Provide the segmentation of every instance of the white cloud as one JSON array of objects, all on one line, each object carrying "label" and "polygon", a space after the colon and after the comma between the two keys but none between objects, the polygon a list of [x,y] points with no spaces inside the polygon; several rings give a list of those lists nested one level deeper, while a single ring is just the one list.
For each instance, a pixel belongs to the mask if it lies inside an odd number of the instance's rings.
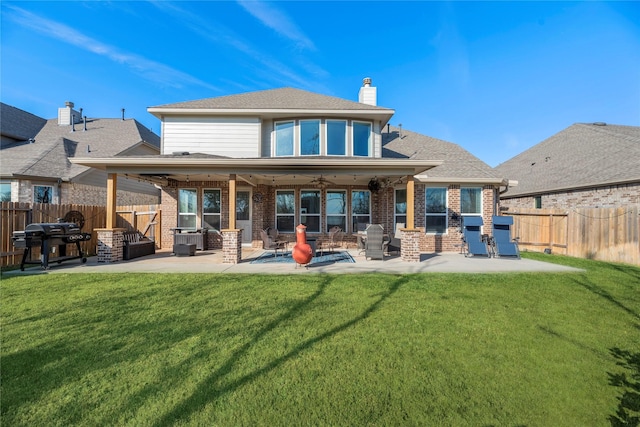
[{"label": "white cloud", "polygon": [[314,44],[287,15],[282,11],[275,8],[270,4],[260,1],[256,1],[238,0],[238,4],[258,20],[264,25],[272,29],[282,36],[291,40],[300,48],[311,50],[315,50]]},{"label": "white cloud", "polygon": [[13,6],[6,6],[13,12],[4,15],[22,26],[101,56],[105,57],[112,61],[126,66],[145,79],[170,87],[181,88],[188,84],[201,86],[211,90],[219,91],[219,89],[190,75],[163,64],[143,57],[139,55],[122,51],[117,48],[93,39],[66,25],[41,17],[23,9]]}]

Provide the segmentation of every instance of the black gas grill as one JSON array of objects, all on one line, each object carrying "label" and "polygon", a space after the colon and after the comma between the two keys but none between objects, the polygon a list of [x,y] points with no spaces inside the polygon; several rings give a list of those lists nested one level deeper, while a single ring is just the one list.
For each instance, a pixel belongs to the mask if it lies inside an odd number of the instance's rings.
[{"label": "black gas grill", "polygon": [[[81,249],[80,242],[91,240],[91,234],[81,232],[80,227],[74,223],[60,222],[62,223],[35,223],[27,225],[24,231],[15,231],[12,238],[14,247],[19,248],[24,248],[24,252],[20,268],[24,271],[25,264],[37,264],[41,265],[43,269],[49,269],[49,261],[60,263],[64,261],[76,259],[81,259],[83,264],[87,260]],[[41,256],[39,261],[33,261],[28,259],[33,247],[40,247]],[[66,244],[75,244],[79,255],[73,256],[67,256]],[[57,256],[50,259],[50,254],[56,252],[57,247]]]}]

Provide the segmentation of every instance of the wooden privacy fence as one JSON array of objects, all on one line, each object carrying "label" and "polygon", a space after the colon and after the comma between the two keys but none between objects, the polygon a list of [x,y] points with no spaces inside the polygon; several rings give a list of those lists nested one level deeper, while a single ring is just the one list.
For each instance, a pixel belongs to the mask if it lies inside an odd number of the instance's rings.
[{"label": "wooden privacy fence", "polygon": [[551,252],[577,257],[640,265],[640,218],[638,206],[616,208],[578,208],[570,210],[546,209],[520,209],[506,214],[514,217],[513,237],[519,237],[520,250],[538,251],[551,250]]},{"label": "wooden privacy fence", "polygon": [[[82,231],[92,233],[91,241],[81,242],[82,249],[86,254],[95,255],[97,246],[97,235],[93,230],[106,227],[106,206],[100,206],[65,204],[61,205],[51,204],[41,204],[2,202],[1,207],[0,252],[0,266],[7,266],[19,265],[24,251],[13,247],[12,236],[14,231],[24,230],[27,225],[33,223],[47,223],[56,222],[70,211],[77,211],[81,213],[85,221]],[[157,247],[161,247],[160,243],[161,233],[156,232],[161,224],[161,212],[156,205],[144,205],[140,206],[123,206],[117,207],[117,227],[133,230],[139,230],[149,237],[155,238]],[[76,249],[74,245],[67,245],[68,255],[75,255]],[[39,248],[33,248],[32,253],[32,260],[40,256]]]}]

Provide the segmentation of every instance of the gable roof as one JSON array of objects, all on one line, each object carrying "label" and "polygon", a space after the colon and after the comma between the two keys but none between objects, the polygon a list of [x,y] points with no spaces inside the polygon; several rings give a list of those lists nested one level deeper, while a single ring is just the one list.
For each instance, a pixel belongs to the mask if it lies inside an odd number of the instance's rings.
[{"label": "gable roof", "polygon": [[382,137],[383,150],[382,154],[383,158],[416,159],[435,159],[442,160],[442,164],[431,169],[424,174],[418,176],[419,182],[446,183],[499,183],[503,181],[500,175],[488,165],[457,144],[395,127],[391,126],[383,130]]},{"label": "gable roof", "polygon": [[592,124],[574,124],[513,158],[497,166],[495,170],[506,178],[518,181],[518,186],[509,189],[502,197],[507,198],[518,196],[539,194],[566,190],[632,182],[640,182],[640,127],[594,123]]},{"label": "gable roof", "polygon": [[104,157],[121,155],[135,146],[146,143],[159,149],[161,139],[134,119],[88,119],[86,132],[82,123],[75,125],[75,132],[71,132],[72,126],[59,126],[56,119],[50,119],[35,136],[33,144],[27,141],[2,147],[2,154],[0,158],[0,169],[3,176],[30,176],[34,177],[71,179],[88,170],[86,166],[74,165],[68,159],[80,155],[84,157]]},{"label": "gable roof", "polygon": [[157,106],[148,108],[148,112],[161,119],[166,115],[192,115],[227,114],[248,115],[275,118],[295,115],[299,116],[330,115],[338,116],[347,114],[355,118],[370,118],[374,117],[385,125],[395,112],[391,109],[343,99],[288,87],[204,99]]},{"label": "gable roof", "polygon": [[16,141],[24,141],[35,136],[42,128],[46,124],[47,120],[35,115],[4,103],[0,103],[0,133],[4,142],[6,137]]}]

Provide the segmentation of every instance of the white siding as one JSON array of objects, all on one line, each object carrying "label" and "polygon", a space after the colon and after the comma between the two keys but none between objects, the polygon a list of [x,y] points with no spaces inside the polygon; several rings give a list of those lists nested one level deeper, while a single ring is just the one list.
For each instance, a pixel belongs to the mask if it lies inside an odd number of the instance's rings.
[{"label": "white siding", "polygon": [[186,152],[212,154],[238,158],[258,157],[260,152],[260,120],[256,118],[218,118],[196,117],[165,117],[163,123],[163,154],[170,154],[174,152]]}]

